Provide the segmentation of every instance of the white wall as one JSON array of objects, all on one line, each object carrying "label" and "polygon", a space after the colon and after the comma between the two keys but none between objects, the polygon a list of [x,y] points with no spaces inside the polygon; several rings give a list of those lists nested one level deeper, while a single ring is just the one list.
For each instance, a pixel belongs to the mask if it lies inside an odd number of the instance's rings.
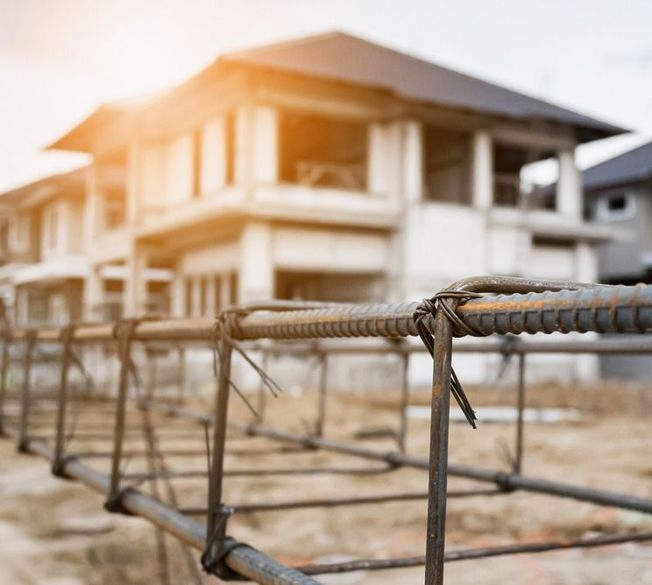
[{"label": "white wall", "polygon": [[204,126],[201,132],[202,150],[201,173],[201,191],[203,195],[212,194],[218,191],[225,185],[226,173],[226,155],[225,126],[223,118],[217,118]]},{"label": "white wall", "polygon": [[284,227],[273,229],[273,261],[277,268],[293,270],[315,271],[382,272],[387,266],[389,255],[389,239],[381,234],[339,231],[326,228],[317,229]]}]

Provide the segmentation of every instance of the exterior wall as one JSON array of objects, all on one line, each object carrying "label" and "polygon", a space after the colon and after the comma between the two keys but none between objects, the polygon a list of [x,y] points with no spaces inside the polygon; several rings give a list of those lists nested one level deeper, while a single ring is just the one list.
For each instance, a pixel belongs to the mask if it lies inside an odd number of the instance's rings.
[{"label": "exterior wall", "polygon": [[[650,228],[652,224],[652,187],[643,185],[606,190],[590,195],[590,205],[591,215],[595,222],[613,225],[631,236],[628,240],[609,243],[600,247],[598,258],[599,275],[602,281],[608,281],[619,279],[636,280],[645,276],[645,261],[648,257],[648,265],[652,265],[652,234]],[[610,212],[607,203],[610,197],[624,196],[627,202],[628,208],[622,212]]]}]

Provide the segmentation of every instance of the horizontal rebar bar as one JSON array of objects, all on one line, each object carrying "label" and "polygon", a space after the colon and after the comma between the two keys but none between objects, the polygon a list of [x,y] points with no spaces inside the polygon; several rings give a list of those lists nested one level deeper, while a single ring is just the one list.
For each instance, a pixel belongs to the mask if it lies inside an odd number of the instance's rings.
[{"label": "horizontal rebar bar", "polygon": [[[638,333],[652,329],[652,286],[638,285],[588,288],[576,290],[505,295],[493,295],[470,299],[458,306],[457,313],[463,322],[483,335],[504,334],[567,332]],[[419,303],[394,304],[329,306],[322,309],[297,310],[280,312],[258,310],[237,319],[233,314],[225,323],[229,336],[241,340],[265,339],[308,339],[342,337],[394,337],[417,336],[413,315]],[[135,327],[134,338],[141,341],[156,340],[178,341],[185,340],[211,340],[214,335],[214,319],[186,319],[166,321],[144,321]],[[96,342],[114,339],[114,326],[110,324],[79,326],[74,333],[74,340]],[[36,332],[38,341],[59,343],[60,329],[41,329]],[[12,332],[14,340],[27,339],[32,332],[25,330],[16,330]],[[428,319],[429,326],[432,330],[432,319]]]},{"label": "horizontal rebar bar", "polygon": [[[181,514],[175,509],[147,495],[132,488],[126,488],[121,494],[121,504],[128,511],[147,520],[175,536],[183,542],[199,550],[203,550],[206,538],[206,527]],[[229,538],[229,551],[223,559],[227,566],[238,574],[263,585],[320,585],[309,576],[278,562],[250,546],[238,543]],[[62,470],[67,477],[79,480],[100,493],[108,494],[110,478],[87,467],[77,460],[72,459],[64,461]],[[28,451],[42,456],[51,461],[53,456],[52,450],[40,441],[27,440],[25,447]]]},{"label": "horizontal rebar bar", "polygon": [[[494,484],[506,490],[520,490],[564,497],[594,504],[638,511],[652,514],[652,499],[649,499],[558,482],[528,477],[518,474],[486,469],[459,464],[449,464],[448,471],[450,475]],[[363,458],[382,461],[419,469],[428,470],[430,465],[427,459],[391,452],[381,452],[376,450],[363,448],[332,440],[306,436],[249,425],[241,425],[251,434],[341,453]]]},{"label": "horizontal rebar bar", "polygon": [[[555,540],[490,547],[447,551],[444,556],[445,562],[450,562],[517,554],[530,554],[577,548],[592,548],[634,542],[642,542],[652,540],[652,532],[600,536],[576,540]],[[419,556],[389,559],[365,559],[348,561],[337,563],[314,564],[297,567],[303,573],[314,575],[340,573],[367,570],[378,570],[415,567],[425,565],[425,556]]]}]

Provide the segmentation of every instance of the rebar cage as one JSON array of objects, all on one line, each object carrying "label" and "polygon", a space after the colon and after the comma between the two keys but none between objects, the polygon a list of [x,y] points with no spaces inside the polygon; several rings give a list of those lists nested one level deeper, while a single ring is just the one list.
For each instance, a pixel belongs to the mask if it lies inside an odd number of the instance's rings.
[{"label": "rebar cage", "polygon": [[[111,324],[73,325],[57,329],[23,330],[6,326],[0,366],[0,432],[16,437],[19,451],[39,454],[50,460],[55,476],[78,480],[106,495],[107,511],[141,516],[156,526],[159,556],[166,557],[164,531],[200,552],[202,569],[223,579],[247,579],[263,584],[315,583],[318,574],[424,565],[426,585],[444,583],[444,562],[502,555],[652,540],[651,532],[445,551],[446,501],[450,498],[512,493],[517,490],[574,499],[599,505],[652,513],[652,500],[527,476],[522,473],[525,356],[529,353],[652,353],[652,340],[643,334],[652,330],[652,286],[603,286],[565,282],[486,277],[463,280],[422,303],[372,305],[300,303],[274,303],[229,309],[213,320],[178,320],[130,319]],[[292,568],[229,536],[229,518],[236,513],[398,502],[419,499],[428,500],[425,556],[306,564]],[[494,352],[518,358],[517,413],[514,455],[509,472],[447,462],[451,393],[458,399],[471,423],[474,415],[451,365],[454,337],[583,332],[634,334],[622,338],[522,342],[512,337],[459,346],[459,352]],[[325,437],[328,355],[338,353],[390,353],[397,356],[401,375],[399,418],[393,449],[375,449]],[[422,491],[271,502],[260,492],[256,502],[235,503],[226,499],[223,484],[229,477],[316,474],[386,474],[402,467],[428,471],[427,489]],[[264,425],[265,395],[279,389],[264,367],[270,355],[316,356],[321,370],[315,423],[307,433],[292,433]],[[145,348],[150,365],[156,352],[176,351],[183,358],[183,348],[192,344],[212,348],[215,361],[215,404],[210,415],[185,408],[182,392],[185,369],[181,358],[177,367],[179,394],[160,397],[152,371],[142,382],[134,356]],[[434,359],[428,457],[411,456],[406,448],[409,356],[419,349],[400,340],[419,334]],[[365,461],[364,467],[226,468],[227,439],[263,438],[285,452],[328,451]],[[237,423],[228,415],[231,390],[240,393],[230,373],[234,354],[251,365],[261,380],[254,417]],[[87,353],[104,363],[112,351],[118,359],[117,391],[92,392]],[[203,501],[182,502],[175,488],[181,480],[203,485]],[[324,338],[373,337],[389,339],[384,345],[328,345]],[[59,380],[34,380],[40,361],[59,364]],[[458,491],[448,490],[449,475],[474,481],[476,488]],[[84,426],[88,414],[106,413],[106,424]],[[23,372],[20,384],[11,383],[9,372],[17,367]],[[198,567],[188,552],[189,571],[198,579]],[[262,358],[263,367],[250,357],[251,352]],[[246,456],[246,447],[230,451]]]}]

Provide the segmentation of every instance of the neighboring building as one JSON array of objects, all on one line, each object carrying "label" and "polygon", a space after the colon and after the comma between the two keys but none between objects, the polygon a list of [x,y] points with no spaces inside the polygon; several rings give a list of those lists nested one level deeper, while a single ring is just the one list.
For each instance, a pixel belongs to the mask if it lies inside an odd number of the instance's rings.
[{"label": "neighboring building", "polygon": [[[86,193],[89,168],[81,168],[71,172],[51,176],[7,192],[0,194],[0,293],[14,320],[20,326],[60,325],[83,319],[84,288],[92,268],[87,248],[94,239],[94,234],[84,230],[88,213]],[[116,294],[111,291],[121,290],[125,272],[102,270],[105,286],[101,302],[88,311],[101,318],[115,318],[120,316],[122,302],[121,293]],[[101,180],[107,194],[124,193],[124,179],[119,168],[108,167],[101,170]],[[120,211],[107,205],[105,222],[120,223]],[[167,281],[171,281],[171,274],[167,274]]]},{"label": "neighboring building", "polygon": [[583,174],[585,217],[592,222],[618,227],[632,237],[626,240],[611,242],[599,248],[598,259],[599,278],[603,282],[613,284],[634,284],[638,282],[652,283],[652,141],[616,157],[585,170]]},{"label": "neighboring building", "polygon": [[[597,277],[594,244],[608,239],[610,230],[583,222],[580,177],[574,156],[576,145],[622,133],[620,128],[342,33],[332,33],[225,55],[176,89],[139,103],[104,105],[50,147],[92,154],[86,216],[90,270],[84,289],[84,304],[90,308],[106,302],[108,273],[124,273],[124,315],[138,315],[166,296],[164,282],[145,275],[175,273],[170,298],[172,316],[209,316],[228,304],[271,298],[347,301],[407,300],[423,297],[459,278],[475,274],[519,275],[592,281]],[[523,165],[551,157],[559,162],[557,190],[544,196],[521,181]],[[103,185],[102,174],[107,165],[124,169],[125,190],[114,191]]]},{"label": "neighboring building", "polygon": [[0,195],[0,226],[2,254],[2,266],[0,270],[1,293],[5,303],[13,309],[12,314],[16,323],[22,326],[35,326],[49,324],[66,324],[70,319],[77,320],[81,317],[82,285],[88,273],[88,259],[83,253],[82,227],[86,174],[84,168],[71,172],[49,177]]},{"label": "neighboring building", "polygon": [[[583,172],[585,217],[594,223],[617,227],[630,237],[608,243],[598,249],[599,281],[610,284],[634,284],[639,282],[652,283],[652,141],[590,168]],[[607,378],[629,379],[648,382],[652,379],[652,363],[648,356],[620,356],[604,355],[600,360],[602,375]]]}]

